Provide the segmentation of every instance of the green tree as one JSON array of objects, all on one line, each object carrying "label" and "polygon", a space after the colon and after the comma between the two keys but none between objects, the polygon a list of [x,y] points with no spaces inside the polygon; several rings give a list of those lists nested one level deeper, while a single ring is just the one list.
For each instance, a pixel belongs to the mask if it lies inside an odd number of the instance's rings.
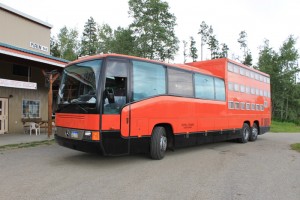
[{"label": "green tree", "polygon": [[136,55],[135,48],[134,38],[132,37],[133,33],[129,28],[124,28],[118,27],[114,32],[113,40],[110,42],[110,46],[111,52],[116,53],[128,55]]},{"label": "green tree", "polygon": [[60,57],[60,53],[59,46],[57,39],[53,36],[51,36],[50,39],[50,55],[54,56],[55,57]]},{"label": "green tree", "polygon": [[193,37],[190,37],[190,56],[192,59],[194,63],[196,61],[198,57],[197,53],[196,42]]},{"label": "green tree", "polygon": [[59,53],[59,55],[58,57],[68,60],[72,61],[78,58],[78,46],[79,48],[78,39],[78,33],[77,29],[73,28],[68,29],[65,25],[63,28],[61,28],[59,33],[57,37],[59,39],[57,40],[58,46],[58,51],[55,53]]},{"label": "green tree", "polygon": [[246,31],[241,31],[239,35],[238,42],[240,44],[240,48],[243,52],[243,60],[241,62],[246,65],[251,66],[252,66],[252,57],[251,52],[248,47],[247,42],[247,35]]},{"label": "green tree", "polygon": [[280,52],[275,52],[269,45],[269,41],[267,40],[265,41],[263,46],[260,50],[259,56],[258,69],[269,74],[271,79],[272,103],[272,114],[273,118],[283,121],[300,121],[300,110],[300,100],[300,85],[296,83],[295,77],[297,72],[299,72],[299,70],[297,62],[299,58],[299,54],[297,49],[295,48],[296,40],[293,36],[289,36],[287,40],[283,44],[279,51]]},{"label": "green tree", "polygon": [[221,43],[221,51],[219,55],[220,58],[227,58],[228,56],[229,47],[224,43]]},{"label": "green tree", "polygon": [[215,59],[219,57],[219,42],[216,38],[216,35],[213,35],[213,30],[211,27],[210,31],[211,29],[210,33],[211,33],[208,38],[208,42],[207,43],[209,47],[207,48],[210,49],[211,55],[211,59]]},{"label": "green tree", "polygon": [[136,47],[136,52],[138,56],[140,56],[152,59],[161,60],[174,59],[174,56],[178,50],[178,40],[175,34],[174,28],[176,24],[176,18],[173,14],[169,12],[169,6],[167,2],[160,0],[129,0],[129,15],[133,18],[133,22],[130,27],[134,34]]},{"label": "green tree", "polygon": [[113,39],[113,31],[111,27],[107,24],[103,24],[100,26],[98,26],[97,33],[99,41],[98,42],[98,52],[101,53],[107,53],[112,52],[111,44]]},{"label": "green tree", "polygon": [[250,51],[251,50],[249,50],[246,55],[246,58],[245,56],[243,63],[242,61],[243,64],[248,66],[252,66],[252,62],[253,58],[252,60],[252,55]]},{"label": "green tree", "polygon": [[184,62],[182,63],[186,63],[186,60],[187,56],[188,56],[186,51],[187,51],[186,47],[187,49],[187,43],[184,39],[182,42],[183,42],[183,52]]},{"label": "green tree", "polygon": [[85,22],[83,34],[81,42],[81,54],[82,56],[87,55],[93,55],[97,53],[98,51],[99,43],[98,45],[97,32],[97,25],[93,18],[94,17],[90,17],[86,23]]},{"label": "green tree", "polygon": [[206,21],[202,21],[202,23],[200,25],[200,29],[198,33],[199,34],[201,35],[201,60],[203,60],[203,47],[207,42],[209,35],[209,26],[204,22]]}]

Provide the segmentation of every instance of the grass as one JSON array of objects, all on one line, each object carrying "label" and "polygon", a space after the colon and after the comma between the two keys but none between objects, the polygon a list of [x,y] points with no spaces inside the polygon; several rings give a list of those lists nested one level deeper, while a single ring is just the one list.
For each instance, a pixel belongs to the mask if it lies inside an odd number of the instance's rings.
[{"label": "grass", "polygon": [[299,152],[300,154],[300,143],[294,143],[296,144],[291,144],[292,151],[293,150],[295,150]]},{"label": "grass", "polygon": [[50,140],[42,141],[29,142],[29,143],[11,144],[2,146],[0,146],[0,151],[15,149],[25,148],[34,147],[42,145],[50,145],[54,143],[54,139]]},{"label": "grass", "polygon": [[300,126],[297,126],[296,124],[289,122],[284,122],[272,121],[271,128],[270,132],[279,132],[292,133],[296,133],[296,132],[300,133]]}]

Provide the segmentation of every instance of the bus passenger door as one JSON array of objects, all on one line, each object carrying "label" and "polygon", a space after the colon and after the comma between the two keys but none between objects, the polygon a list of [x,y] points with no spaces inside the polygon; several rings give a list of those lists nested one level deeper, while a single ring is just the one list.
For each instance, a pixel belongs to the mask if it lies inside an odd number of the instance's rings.
[{"label": "bus passenger door", "polygon": [[128,91],[129,85],[128,76],[128,72],[130,64],[128,60],[124,59],[114,58],[108,58],[106,66],[105,80],[102,103],[102,118],[101,122],[102,142],[106,154],[117,155],[125,154],[129,153],[129,138],[128,140],[121,136],[121,112],[127,107],[123,108],[128,102]]}]

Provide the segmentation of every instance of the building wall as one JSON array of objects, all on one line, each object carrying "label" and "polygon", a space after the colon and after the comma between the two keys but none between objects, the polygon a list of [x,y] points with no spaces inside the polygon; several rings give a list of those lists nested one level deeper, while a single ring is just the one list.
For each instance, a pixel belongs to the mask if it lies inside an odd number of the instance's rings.
[{"label": "building wall", "polygon": [[[46,54],[50,55],[50,28],[29,20],[15,14],[9,12],[0,8],[0,42],[27,49],[37,52]],[[48,48],[48,51],[42,51],[38,49],[30,47],[30,42],[44,46]]]},{"label": "building wall", "polygon": [[[31,75],[30,82],[37,82],[37,90],[26,89],[22,89],[5,87],[0,87],[0,98],[9,98],[8,107],[9,105],[9,128],[8,133],[23,133],[23,125],[21,120],[22,118],[22,105],[23,99],[30,100],[40,100],[40,117],[44,120],[48,120],[48,88],[45,87],[45,79],[40,69],[31,67]],[[12,64],[8,63],[0,62],[0,78],[23,81],[27,81],[28,78],[20,76],[12,75]]]}]

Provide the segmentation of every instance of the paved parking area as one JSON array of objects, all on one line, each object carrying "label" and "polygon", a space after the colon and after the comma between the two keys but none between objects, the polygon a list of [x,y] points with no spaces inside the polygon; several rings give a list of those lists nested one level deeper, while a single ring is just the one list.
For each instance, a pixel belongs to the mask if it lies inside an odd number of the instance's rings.
[{"label": "paved parking area", "polygon": [[210,144],[176,150],[172,152],[168,152],[163,160],[158,161],[150,160],[147,155],[136,155],[120,157],[105,157],[78,152],[54,144],[49,146],[41,146],[29,148],[0,151],[0,199],[211,199],[215,200],[234,199],[262,199],[267,200],[272,199],[299,200],[300,194],[300,153],[291,150],[289,146],[292,143],[300,142],[300,134],[269,133],[259,137],[257,141],[244,144],[229,142]]}]

